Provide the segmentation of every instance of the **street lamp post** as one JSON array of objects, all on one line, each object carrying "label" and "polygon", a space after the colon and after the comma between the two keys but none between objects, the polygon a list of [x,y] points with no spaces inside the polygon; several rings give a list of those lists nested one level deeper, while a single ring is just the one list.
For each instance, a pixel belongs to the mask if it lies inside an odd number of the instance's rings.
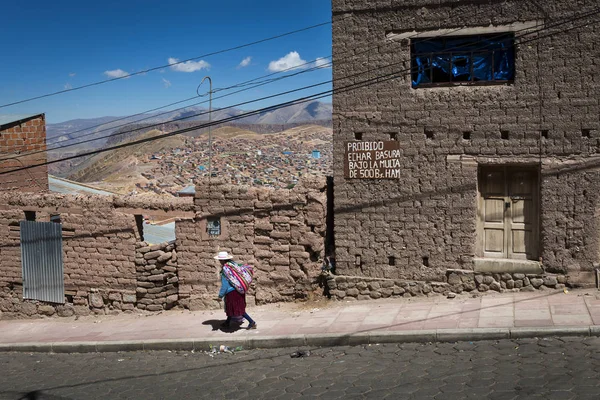
[{"label": "street lamp post", "polygon": [[212,155],[212,137],[211,133],[212,111],[212,80],[209,76],[205,76],[200,83],[197,88],[197,93],[200,97],[199,89],[203,82],[208,79],[209,83],[209,116],[208,135],[209,157],[208,163],[209,183],[209,187],[211,179],[212,171],[211,167]]}]

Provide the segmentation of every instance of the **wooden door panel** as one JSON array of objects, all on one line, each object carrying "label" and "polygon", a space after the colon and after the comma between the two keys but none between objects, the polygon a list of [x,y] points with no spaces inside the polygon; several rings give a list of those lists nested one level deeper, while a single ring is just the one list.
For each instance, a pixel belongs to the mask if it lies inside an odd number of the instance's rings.
[{"label": "wooden door panel", "polygon": [[503,198],[499,199],[489,198],[484,200],[484,204],[485,210],[484,214],[485,222],[504,222],[505,202]]},{"label": "wooden door panel", "polygon": [[484,251],[487,253],[500,253],[497,255],[503,254],[505,249],[504,236],[505,238],[503,226],[499,229],[495,229],[487,228],[485,231],[485,239],[484,237],[485,246]]}]

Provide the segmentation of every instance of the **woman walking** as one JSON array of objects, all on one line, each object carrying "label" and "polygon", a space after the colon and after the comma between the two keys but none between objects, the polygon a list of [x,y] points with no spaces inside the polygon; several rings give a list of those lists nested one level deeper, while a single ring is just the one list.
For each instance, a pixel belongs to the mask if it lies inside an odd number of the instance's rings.
[{"label": "woman walking", "polygon": [[242,323],[245,318],[249,323],[247,329],[257,329],[257,324],[245,311],[246,306],[245,291],[241,294],[228,278],[224,272],[225,267],[237,269],[237,264],[233,261],[233,257],[225,251],[218,253],[214,258],[220,262],[221,266],[220,274],[221,280],[221,288],[218,297],[224,299],[224,307],[227,318],[225,322],[221,326],[224,328],[230,328],[232,322]]}]

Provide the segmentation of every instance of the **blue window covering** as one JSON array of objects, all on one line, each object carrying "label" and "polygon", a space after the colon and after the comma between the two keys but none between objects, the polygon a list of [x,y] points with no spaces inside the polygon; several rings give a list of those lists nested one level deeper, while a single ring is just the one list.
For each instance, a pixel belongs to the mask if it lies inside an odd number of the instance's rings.
[{"label": "blue window covering", "polygon": [[514,34],[481,35],[437,38],[425,38],[412,40],[412,88],[442,84],[452,84],[503,83],[511,82],[514,78],[515,61],[514,42]]}]

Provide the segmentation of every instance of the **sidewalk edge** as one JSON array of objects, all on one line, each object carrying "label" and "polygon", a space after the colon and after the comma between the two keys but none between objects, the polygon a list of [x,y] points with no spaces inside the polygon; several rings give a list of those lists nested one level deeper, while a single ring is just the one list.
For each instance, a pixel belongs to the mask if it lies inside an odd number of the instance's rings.
[{"label": "sidewalk edge", "polygon": [[283,336],[247,336],[232,338],[163,339],[145,340],[128,340],[100,342],[96,341],[84,342],[44,342],[0,343],[0,352],[76,353],[102,352],[155,351],[161,350],[180,351],[207,351],[213,346],[224,344],[233,348],[240,346],[245,349],[300,347],[306,346],[321,347],[351,346],[369,344],[401,343],[448,342],[490,340],[515,339],[561,336],[600,336],[600,325],[575,327],[540,327],[494,328],[439,329],[435,330],[386,332],[373,331],[356,333],[327,334],[299,334]]}]

